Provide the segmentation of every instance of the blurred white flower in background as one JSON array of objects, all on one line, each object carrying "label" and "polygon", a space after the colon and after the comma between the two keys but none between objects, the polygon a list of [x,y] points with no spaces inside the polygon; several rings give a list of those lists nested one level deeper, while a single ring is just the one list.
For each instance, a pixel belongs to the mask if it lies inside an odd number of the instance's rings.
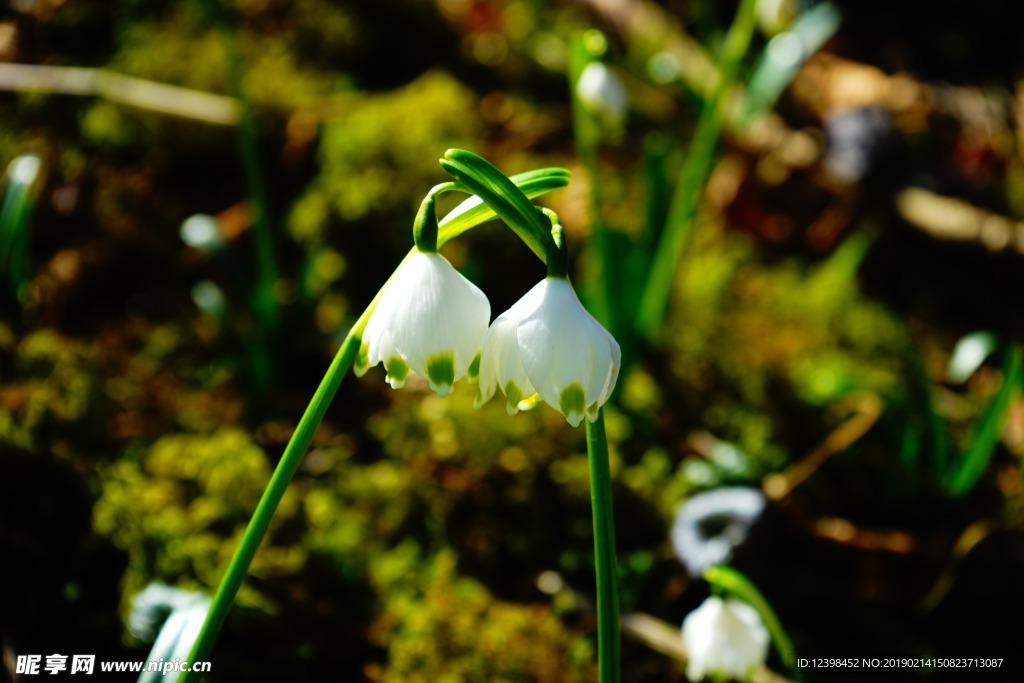
[{"label": "blurred white flower in background", "polygon": [[768,652],[770,636],[757,611],[747,603],[731,598],[722,599],[713,595],[686,617],[682,626],[682,634],[688,656],[687,677],[695,681],[711,676],[748,680],[755,670],[765,662]]},{"label": "blurred white flower in background", "polygon": [[625,123],[628,106],[628,100],[626,90],[621,81],[602,61],[592,61],[584,68],[579,77],[576,89],[579,100],[595,115],[617,129]]},{"label": "blurred white flower in background", "polygon": [[671,532],[672,543],[677,556],[693,577],[700,577],[709,566],[730,563],[735,550],[745,542],[754,526],[759,522],[767,507],[767,500],[760,490],[747,487],[725,487],[696,494],[690,497],[678,508]]}]

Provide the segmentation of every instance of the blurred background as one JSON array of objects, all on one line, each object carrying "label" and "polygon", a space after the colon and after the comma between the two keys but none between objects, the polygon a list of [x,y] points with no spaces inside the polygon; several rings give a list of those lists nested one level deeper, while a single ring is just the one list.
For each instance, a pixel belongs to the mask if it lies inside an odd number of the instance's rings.
[{"label": "blurred background", "polygon": [[[619,339],[625,356],[618,389],[608,408],[623,612],[635,617],[623,643],[623,682],[686,681],[677,627],[709,593],[699,574],[711,547],[761,587],[803,657],[1005,657],[999,677],[1010,679],[1024,599],[1024,405],[1021,401],[1024,267],[1024,9],[998,0],[863,2],[660,0],[299,0],[12,0],[0,14],[0,161],[4,167],[0,236],[0,680],[13,680],[17,654],[92,653],[100,660],[147,658],[158,616],[139,614],[138,594],[155,582],[199,593],[214,590],[277,460],[345,333],[411,245],[411,222],[426,190],[449,179],[436,162],[449,147],[469,148],[511,174],[549,165],[571,169],[572,184],[537,201],[558,211],[569,237],[574,281],[591,310]],[[276,517],[214,652],[209,680],[482,681],[588,681],[596,679],[590,503],[584,435],[546,405],[509,418],[500,399],[474,412],[472,386],[441,400],[420,383],[392,392],[377,371],[344,382]],[[494,222],[452,241],[444,254],[487,293],[497,316],[544,276],[543,264]],[[722,487],[760,500],[752,519],[726,494],[676,520],[679,509]],[[964,671],[872,672],[871,680],[964,680]],[[806,680],[864,680],[865,672],[804,671]],[[591,62],[603,69],[588,87],[576,87]],[[774,653],[767,666],[789,676]]]}]

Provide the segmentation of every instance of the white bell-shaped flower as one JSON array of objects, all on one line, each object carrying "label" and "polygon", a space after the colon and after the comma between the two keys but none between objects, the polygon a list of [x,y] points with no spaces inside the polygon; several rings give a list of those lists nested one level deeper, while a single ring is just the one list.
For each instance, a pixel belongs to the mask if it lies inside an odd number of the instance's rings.
[{"label": "white bell-shaped flower", "polygon": [[447,395],[455,382],[468,374],[470,382],[475,381],[480,354],[490,315],[490,304],[483,292],[464,277],[442,256],[436,253],[416,253],[400,267],[386,288],[367,324],[354,371],[361,377],[369,367],[383,361],[387,374],[387,380],[393,388],[401,388],[410,372],[426,377],[431,388],[441,396]]},{"label": "white bell-shaped flower", "polygon": [[628,99],[626,91],[620,79],[601,61],[592,61],[581,72],[576,85],[576,91],[580,101],[595,114],[606,119],[608,123],[616,127],[620,126],[625,122],[628,104]]},{"label": "white bell-shaped flower", "polygon": [[767,659],[770,637],[757,611],[747,603],[731,598],[722,599],[713,595],[684,619],[682,633],[688,656],[687,677],[695,682],[709,676],[745,680]]},{"label": "white bell-shaped flower", "polygon": [[506,396],[508,413],[516,413],[520,400],[536,392],[546,402],[561,412],[572,426],[578,426],[585,416],[592,421],[596,420],[598,411],[612,393],[621,363],[621,353],[618,343],[583,307],[570,283],[565,278],[549,277],[539,283],[491,325],[484,341],[477,401],[478,407],[491,398],[499,386]]}]

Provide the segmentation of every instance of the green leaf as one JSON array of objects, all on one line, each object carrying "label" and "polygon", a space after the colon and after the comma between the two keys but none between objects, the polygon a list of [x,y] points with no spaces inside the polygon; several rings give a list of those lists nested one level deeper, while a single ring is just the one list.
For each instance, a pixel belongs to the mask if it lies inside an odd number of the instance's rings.
[{"label": "green leaf", "polygon": [[441,165],[458,181],[488,204],[531,249],[542,261],[547,262],[547,254],[556,248],[550,234],[550,230],[537,209],[514,183],[499,170],[481,157],[465,150],[454,149],[446,151],[444,159],[440,160]]},{"label": "green leaf", "polygon": [[970,492],[984,472],[999,441],[1013,392],[1020,384],[1024,376],[1021,347],[1014,345],[1007,351],[1003,366],[1003,382],[999,390],[989,403],[972,429],[963,454],[949,474],[947,489],[954,495],[961,496]]},{"label": "green leaf", "polygon": [[733,23],[726,36],[720,62],[720,75],[714,91],[702,109],[686,160],[677,182],[666,224],[652,258],[652,263],[636,315],[635,325],[638,332],[652,340],[657,336],[665,315],[677,269],[692,239],[696,215],[706,180],[713,162],[730,92],[736,81],[742,59],[749,47],[756,22],[756,0],[742,0]]},{"label": "green leaf", "polygon": [[14,159],[9,165],[6,172],[7,184],[0,213],[0,277],[5,278],[15,298],[20,298],[23,288],[28,283],[28,231],[34,209],[42,171],[42,164],[38,156],[31,154],[25,154]]},{"label": "green leaf", "polygon": [[[440,220],[438,242],[439,246],[445,242],[482,223],[494,219],[497,214],[479,196],[472,196],[461,203]],[[529,199],[569,185],[571,174],[567,169],[555,167],[539,169],[512,176],[510,179]]]},{"label": "green leaf", "polygon": [[748,119],[771,108],[789,85],[802,65],[819,50],[821,46],[835,34],[841,24],[841,14],[835,6],[826,2],[815,7],[801,15],[790,29],[774,37],[765,48],[755,67],[747,89],[744,117]]}]

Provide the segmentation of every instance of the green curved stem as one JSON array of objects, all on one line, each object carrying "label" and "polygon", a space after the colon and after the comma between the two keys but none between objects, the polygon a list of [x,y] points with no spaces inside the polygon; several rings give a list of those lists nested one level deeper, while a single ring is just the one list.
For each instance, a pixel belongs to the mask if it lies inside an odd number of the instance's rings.
[{"label": "green curved stem", "polygon": [[592,423],[587,420],[586,431],[590,474],[597,592],[599,683],[619,683],[620,673],[619,605],[618,599],[616,557],[610,469],[606,433],[602,408],[598,412],[597,420]]},{"label": "green curved stem", "polygon": [[[305,411],[274,472],[218,588],[206,618],[188,658],[189,662],[208,661],[210,652],[252,561],[265,535],[275,512],[345,374],[355,361],[366,325],[381,296],[391,279],[389,278],[350,330]],[[476,198],[471,198],[458,206],[441,221],[438,232],[438,245],[469,229],[494,218],[496,213]],[[568,184],[568,172],[561,169],[542,169],[511,178],[529,196],[536,196]],[[194,672],[188,671],[179,679],[184,683],[196,679]],[[417,251],[414,247],[405,258],[405,261]]]},{"label": "green curved stem", "polygon": [[540,207],[540,211],[551,224],[550,233],[555,248],[547,260],[547,277],[568,278],[568,249],[566,237],[558,215],[552,210],[546,207]]},{"label": "green curved stem", "polygon": [[470,192],[454,182],[449,182],[434,186],[427,194],[422,202],[414,222],[413,233],[415,246],[422,253],[436,253],[438,247],[439,227],[436,212],[436,198],[445,192],[456,190]]},{"label": "green curved stem", "polygon": [[[279,462],[218,588],[205,621],[189,656],[189,662],[208,661],[210,651],[252,561],[266,533],[272,518],[346,372],[353,363],[361,343],[361,336],[353,331],[346,338],[313,396]],[[181,681],[193,680],[193,672],[187,672]],[[368,319],[369,307],[363,317]]]}]

